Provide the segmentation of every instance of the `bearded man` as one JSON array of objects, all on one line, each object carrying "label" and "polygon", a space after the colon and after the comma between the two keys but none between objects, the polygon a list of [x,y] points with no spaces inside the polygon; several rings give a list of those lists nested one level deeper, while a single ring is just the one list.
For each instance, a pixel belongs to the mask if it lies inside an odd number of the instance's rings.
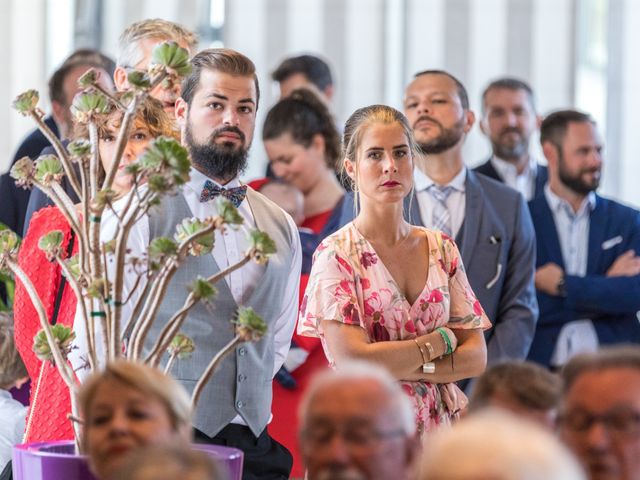
[{"label": "bearded man", "polygon": [[548,115],[541,124],[541,145],[549,166],[549,180],[542,194],[529,203],[537,237],[537,254],[535,280],[540,311],[540,318],[529,357],[536,362],[558,368],[577,353],[595,352],[601,345],[640,342],[640,327],[636,313],[640,308],[640,229],[639,211],[595,194],[600,182],[603,159],[603,142],[593,119],[585,113],[573,110],[563,110]]},{"label": "bearded man", "polygon": [[174,275],[148,338],[155,339],[166,322],[183,304],[189,292],[186,287],[199,276],[206,278],[241,260],[249,247],[247,233],[256,228],[267,233],[275,243],[277,251],[264,266],[251,261],[216,284],[217,294],[212,308],[200,303],[190,313],[181,330],[195,341],[196,349],[191,358],[177,363],[171,373],[190,391],[214,355],[234,337],[232,322],[239,304],[253,308],[268,324],[267,334],[258,342],[242,344],[222,362],[213,379],[205,387],[193,417],[194,435],[196,443],[210,443],[240,448],[244,453],[244,479],[287,479],[292,466],[292,454],[268,435],[266,427],[271,415],[272,379],[286,357],[297,316],[301,252],[297,228],[290,216],[268,199],[240,182],[239,177],[246,166],[248,153],[253,138],[259,98],[259,86],[254,64],[246,56],[229,49],[209,49],[200,52],[192,60],[192,73],[183,82],[175,107],[175,118],[181,130],[183,144],[188,148],[192,161],[190,178],[178,195],[164,198],[159,209],[137,222],[130,236],[131,251],[139,251],[149,240],[159,236],[173,236],[177,224],[187,217],[204,218],[217,215],[217,200],[221,195],[233,202],[244,220],[243,225],[215,233],[215,244],[212,253],[198,257],[189,257]]},{"label": "bearded man", "polygon": [[465,168],[462,152],[463,143],[475,120],[475,116],[470,109],[466,89],[458,79],[444,71],[433,70],[417,73],[404,92],[404,112],[413,128],[415,137],[424,154],[417,162],[414,176],[415,198],[411,204],[410,221],[441,230],[456,240],[471,287],[495,328],[486,331],[488,366],[507,360],[520,360],[526,358],[534,333],[538,312],[533,281],[534,271],[535,238],[531,218],[523,198],[519,193],[501,183]]}]

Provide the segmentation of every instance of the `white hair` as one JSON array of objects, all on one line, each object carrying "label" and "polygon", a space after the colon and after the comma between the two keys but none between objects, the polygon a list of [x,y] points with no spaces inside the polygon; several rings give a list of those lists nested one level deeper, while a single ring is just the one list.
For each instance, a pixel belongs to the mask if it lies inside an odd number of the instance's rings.
[{"label": "white hair", "polygon": [[379,365],[359,360],[353,360],[342,365],[336,370],[326,370],[314,376],[299,407],[299,414],[300,424],[304,427],[309,407],[315,396],[322,390],[337,388],[342,385],[360,381],[372,381],[378,384],[388,397],[388,408],[399,421],[401,427],[408,436],[414,435],[416,430],[416,422],[415,413],[408,396],[402,389],[400,385],[388,371]]},{"label": "white hair", "polygon": [[421,480],[466,480],[478,478],[489,478],[497,480],[586,480],[586,475],[572,453],[553,435],[532,422],[518,418],[510,413],[489,408],[463,420],[449,429],[439,431],[427,439],[428,447],[423,450]]}]

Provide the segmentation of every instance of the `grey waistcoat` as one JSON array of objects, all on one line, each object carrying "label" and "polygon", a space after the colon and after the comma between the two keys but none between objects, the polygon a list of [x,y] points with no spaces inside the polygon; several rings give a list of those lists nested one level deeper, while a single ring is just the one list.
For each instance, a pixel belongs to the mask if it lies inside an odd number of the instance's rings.
[{"label": "grey waistcoat", "polygon": [[[257,228],[269,234],[276,244],[277,252],[270,258],[263,275],[245,306],[252,307],[270,326],[266,335],[260,342],[242,344],[222,362],[203,392],[194,416],[194,426],[212,438],[239,413],[256,436],[266,427],[270,414],[272,395],[272,379],[274,364],[274,337],[273,326],[283,306],[282,296],[293,263],[292,244],[296,233],[291,231],[282,210],[262,195],[248,187],[247,199],[254,215]],[[190,393],[212,357],[234,337],[234,329],[230,322],[238,307],[225,280],[220,280],[215,286],[218,292],[213,304],[208,306],[198,303],[191,311],[181,331],[193,339],[196,349],[190,358],[176,361],[170,372]],[[188,294],[187,287],[197,276],[207,277],[220,270],[212,255],[208,254],[200,257],[189,257],[175,273],[145,346],[145,353],[151,348],[151,341],[156,339],[163,325],[182,305]],[[173,237],[176,225],[192,214],[184,197],[180,194],[173,197],[166,197],[158,210],[153,211],[149,218],[150,239],[160,236]]]}]

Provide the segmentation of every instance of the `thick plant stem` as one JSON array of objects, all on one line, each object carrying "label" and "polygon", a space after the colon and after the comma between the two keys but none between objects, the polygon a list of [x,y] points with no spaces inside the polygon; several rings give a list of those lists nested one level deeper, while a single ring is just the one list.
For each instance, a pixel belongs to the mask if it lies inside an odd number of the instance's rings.
[{"label": "thick plant stem", "polygon": [[191,406],[194,411],[204,388],[223,359],[228,355],[233,352],[237,345],[243,342],[242,336],[236,335],[233,339],[218,352],[213,358],[198,381],[193,391],[191,399]]}]

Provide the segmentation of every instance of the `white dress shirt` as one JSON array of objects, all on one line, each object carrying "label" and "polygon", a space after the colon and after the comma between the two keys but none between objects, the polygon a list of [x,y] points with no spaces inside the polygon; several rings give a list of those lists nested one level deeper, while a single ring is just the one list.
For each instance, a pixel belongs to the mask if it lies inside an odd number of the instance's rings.
[{"label": "white dress shirt", "polygon": [[17,401],[13,399],[9,391],[0,388],[0,472],[4,469],[9,460],[11,460],[11,452],[14,445],[21,443],[25,428],[25,421],[27,408]]},{"label": "white dress shirt", "polygon": [[[584,277],[586,273],[588,258],[588,243],[590,223],[590,215],[595,207],[596,198],[593,191],[586,197],[578,211],[574,212],[572,206],[565,200],[553,193],[547,183],[544,190],[545,196],[551,210],[558,235],[565,267],[565,274]],[[561,328],[551,360],[551,364],[555,366],[561,366],[576,354],[596,351],[599,343],[595,327],[590,319],[582,319],[569,322]]]},{"label": "white dress shirt", "polygon": [[491,163],[505,184],[514,189],[520,192],[527,201],[531,200],[534,196],[535,192],[537,172],[538,168],[537,162],[533,156],[529,154],[529,160],[522,172],[518,174],[517,167],[512,163],[504,160],[494,155],[491,159]]},{"label": "white dress shirt", "polygon": [[[278,371],[286,358],[297,317],[298,307],[298,295],[301,267],[301,249],[299,235],[293,219],[284,211],[293,240],[294,265],[289,274],[286,290],[283,294],[283,308],[270,328],[274,330],[274,361],[272,376]],[[238,212],[244,219],[244,223],[236,228],[226,228],[223,234],[219,230],[215,230],[215,246],[211,253],[221,270],[240,261],[249,247],[248,233],[257,227],[248,201],[244,200],[238,208]],[[223,278],[227,283],[235,301],[240,305],[246,302],[258,284],[266,267],[252,261]],[[201,219],[217,215],[217,201],[200,202],[200,197],[205,181],[210,179],[200,172],[192,168],[190,172],[190,179],[183,187],[182,193],[194,217]],[[139,257],[146,251],[149,244],[149,218],[144,214],[131,229],[128,244],[130,255]],[[114,237],[117,224],[117,219],[113,212],[104,212],[101,227],[101,240],[106,241]],[[128,267],[125,274],[123,298],[127,298],[136,281],[135,273]],[[123,306],[123,326],[127,323],[137,298],[135,291],[128,303]],[[236,178],[225,184],[224,188],[233,188],[241,185],[240,180]],[[245,424],[239,415],[234,418],[231,423]],[[116,210],[125,200],[121,199],[118,204],[113,204]],[[138,293],[144,286],[141,281],[137,288]],[[75,320],[79,320],[78,311]]]},{"label": "white dress shirt", "polygon": [[[466,200],[465,197],[465,185],[467,170],[464,166],[459,173],[446,185],[454,188],[447,198],[446,204],[450,214],[452,237],[456,237],[461,227],[464,220]],[[430,227],[434,225],[433,217],[436,201],[427,189],[436,183],[424,173],[417,168],[414,171],[414,184],[420,213],[423,223],[426,227]]]}]

